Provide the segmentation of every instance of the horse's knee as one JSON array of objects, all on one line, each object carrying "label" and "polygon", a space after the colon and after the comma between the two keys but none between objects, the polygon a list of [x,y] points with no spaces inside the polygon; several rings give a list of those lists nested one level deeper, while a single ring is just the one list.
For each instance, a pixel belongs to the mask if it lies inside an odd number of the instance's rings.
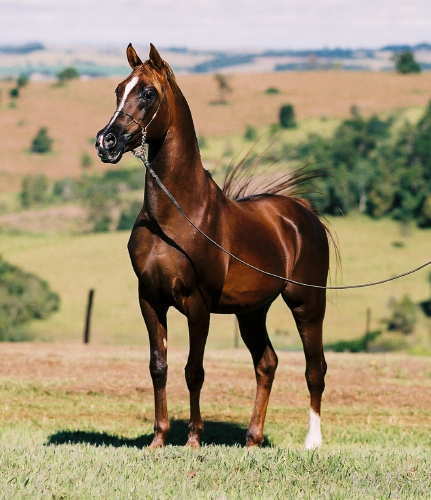
[{"label": "horse's knee", "polygon": [[164,355],[156,351],[151,354],[150,364],[149,367],[151,376],[155,387],[162,387],[166,386],[168,365]]},{"label": "horse's knee", "polygon": [[278,358],[275,352],[271,349],[267,349],[263,356],[256,365],[255,371],[258,378],[262,380],[266,380],[272,383],[278,364]]},{"label": "horse's knee", "polygon": [[200,390],[203,384],[204,380],[205,374],[204,370],[202,366],[196,366],[189,363],[185,366],[185,375],[186,381],[189,391],[193,391]]}]

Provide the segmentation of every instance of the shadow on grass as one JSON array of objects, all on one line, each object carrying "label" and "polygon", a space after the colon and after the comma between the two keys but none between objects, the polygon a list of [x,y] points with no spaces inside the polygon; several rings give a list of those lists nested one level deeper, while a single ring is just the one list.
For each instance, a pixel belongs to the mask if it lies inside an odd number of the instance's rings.
[{"label": "shadow on grass", "polygon": [[[73,431],[66,430],[57,432],[48,437],[47,445],[78,444],[84,443],[96,446],[128,447],[143,448],[150,444],[154,434],[145,434],[136,438],[127,438],[102,432],[80,431],[81,430]],[[202,436],[202,445],[245,446],[246,427],[234,423],[230,423],[213,421],[205,421],[205,427]],[[188,431],[187,421],[181,420],[172,420],[167,444],[178,446],[182,446],[186,443]],[[270,442],[266,436],[263,445],[264,447],[271,446]]]}]

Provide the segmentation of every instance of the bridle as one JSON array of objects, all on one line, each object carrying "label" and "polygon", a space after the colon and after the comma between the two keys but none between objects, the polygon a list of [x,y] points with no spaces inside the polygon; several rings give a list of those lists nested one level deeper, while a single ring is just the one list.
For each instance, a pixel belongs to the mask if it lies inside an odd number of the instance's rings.
[{"label": "bridle", "polygon": [[142,161],[144,166],[156,183],[169,199],[181,215],[199,233],[214,246],[238,262],[249,268],[267,276],[281,280],[295,285],[312,288],[331,290],[340,290],[362,288],[383,284],[415,273],[431,264],[430,260],[417,267],[391,277],[372,282],[348,285],[332,286],[327,286],[304,283],[266,271],[255,266],[242,259],[225,248],[213,239],[193,223],[193,221],[189,218],[173,195],[163,183],[151,166],[148,156],[147,129],[158,114],[162,101],[161,100],[153,116],[145,126],[137,120],[131,115],[123,111],[119,112],[125,115],[140,127],[142,135],[141,144],[131,152]]}]

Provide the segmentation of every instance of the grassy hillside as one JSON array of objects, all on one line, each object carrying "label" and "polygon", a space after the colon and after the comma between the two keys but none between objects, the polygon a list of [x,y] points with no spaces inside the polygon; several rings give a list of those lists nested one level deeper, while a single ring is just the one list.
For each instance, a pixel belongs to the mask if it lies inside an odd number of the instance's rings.
[{"label": "grassy hillside", "polygon": [[[282,103],[290,102],[295,106],[299,120],[346,116],[351,106],[356,104],[365,114],[415,106],[423,106],[430,98],[431,74],[413,75],[399,75],[388,73],[356,73],[337,71],[297,73],[243,74],[232,75],[230,82],[233,92],[229,96],[229,105],[211,105],[211,101],[217,99],[217,88],[212,75],[188,75],[177,78],[189,101],[199,135],[207,137],[225,137],[242,133],[247,125],[262,127],[277,121],[279,108]],[[1,141],[0,192],[8,191],[17,186],[22,174],[43,172],[52,177],[80,174],[80,157],[84,151],[94,156],[94,168],[99,167],[92,144],[97,131],[106,124],[114,109],[114,89],[119,80],[107,79],[85,81],[74,81],[63,87],[54,86],[50,83],[33,83],[23,89],[15,107],[11,109],[8,93],[13,83],[0,82],[0,128],[7,131],[7,140]],[[31,155],[27,152],[32,138],[41,126],[47,127],[54,140],[53,152],[48,155]],[[275,87],[281,90],[279,94],[269,95],[264,92],[269,87]],[[230,140],[224,140],[224,149]]]},{"label": "grassy hillside", "polygon": [[[48,235],[34,235],[14,233],[0,233],[1,249],[4,258],[28,270],[41,274],[62,297],[61,310],[46,321],[33,324],[33,330],[40,338],[80,341],[87,290],[96,288],[93,328],[95,342],[104,343],[142,344],[146,342],[147,334],[138,308],[136,279],[132,271],[126,247],[129,235],[128,231],[112,233],[75,236],[54,234]],[[399,224],[389,220],[373,221],[361,216],[351,216],[344,218],[333,218],[329,225],[338,237],[343,259],[342,273],[332,269],[332,283],[353,283],[373,280],[393,275],[429,259],[429,247],[430,231],[412,228],[407,236],[403,236]],[[429,289],[426,278],[426,270],[416,275],[379,287],[342,291],[328,291],[328,308],[325,333],[326,341],[359,337],[364,332],[366,308],[371,307],[373,316],[372,328],[378,328],[380,319],[388,315],[387,305],[390,297],[400,298],[407,293],[416,301],[428,298]],[[269,325],[276,346],[299,346],[299,341],[290,313],[282,301],[277,301],[270,310]],[[214,315],[208,342],[210,347],[227,347],[233,344],[233,316]],[[186,322],[179,313],[171,311],[169,336],[171,345],[184,345],[187,341]],[[423,320],[418,327],[421,336],[428,337],[430,325]],[[393,246],[395,241],[402,241],[404,248]]]}]

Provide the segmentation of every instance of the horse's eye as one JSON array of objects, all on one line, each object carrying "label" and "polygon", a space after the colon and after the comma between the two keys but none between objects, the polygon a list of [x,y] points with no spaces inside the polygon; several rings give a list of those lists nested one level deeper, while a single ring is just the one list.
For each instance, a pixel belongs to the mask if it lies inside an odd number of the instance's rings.
[{"label": "horse's eye", "polygon": [[155,92],[154,89],[148,88],[150,89],[145,89],[142,94],[142,97],[146,100],[150,100],[155,96]]}]

